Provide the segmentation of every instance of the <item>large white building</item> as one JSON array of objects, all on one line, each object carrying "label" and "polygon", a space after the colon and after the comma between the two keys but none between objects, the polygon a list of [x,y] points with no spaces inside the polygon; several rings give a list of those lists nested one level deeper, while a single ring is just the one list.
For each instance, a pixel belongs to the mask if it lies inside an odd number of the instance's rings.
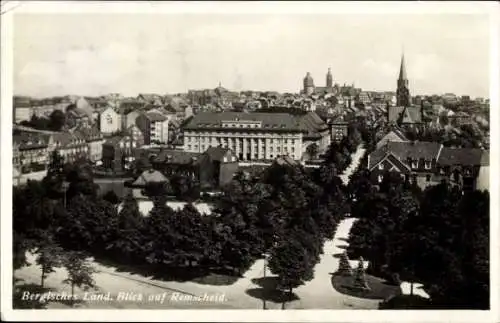
[{"label": "large white building", "polygon": [[296,160],[300,160],[304,151],[304,138],[309,135],[310,129],[306,129],[300,117],[285,113],[260,113],[226,112],[217,113],[211,112],[203,112],[194,116],[183,128],[184,140],[184,150],[190,152],[202,152],[211,147],[221,146],[230,149],[238,156],[239,160],[269,160],[280,156],[287,155]]}]

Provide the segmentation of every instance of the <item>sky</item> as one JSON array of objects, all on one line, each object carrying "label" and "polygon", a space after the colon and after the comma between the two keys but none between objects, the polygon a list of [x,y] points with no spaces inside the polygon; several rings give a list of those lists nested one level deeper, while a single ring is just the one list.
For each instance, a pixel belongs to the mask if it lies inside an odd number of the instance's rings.
[{"label": "sky", "polygon": [[312,74],[316,86],[324,86],[327,69],[331,68],[334,82],[352,84],[365,90],[395,91],[401,56],[404,51],[411,94],[441,94],[450,92],[455,94],[488,97],[489,89],[489,16],[474,14],[382,14],[377,15],[329,14],[288,15],[244,14],[33,14],[14,14],[14,94],[44,97],[70,94],[96,96],[111,93],[120,93],[126,96],[135,96],[140,93],[156,93],[161,94],[185,92],[189,89],[215,88],[219,84],[231,90],[264,90],[286,92],[298,92],[302,87],[302,80],[308,71]]}]

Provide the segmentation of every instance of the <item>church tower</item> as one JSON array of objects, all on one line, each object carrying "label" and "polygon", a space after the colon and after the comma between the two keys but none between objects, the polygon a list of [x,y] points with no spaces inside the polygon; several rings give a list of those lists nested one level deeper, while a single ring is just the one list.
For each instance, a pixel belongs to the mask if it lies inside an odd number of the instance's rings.
[{"label": "church tower", "polygon": [[397,102],[397,106],[403,106],[405,107],[410,106],[411,99],[410,96],[409,87],[409,83],[407,77],[405,63],[404,55],[403,53],[401,60],[401,62],[399,76],[397,83],[397,89],[396,94]]},{"label": "church tower", "polygon": [[333,86],[333,79],[331,71],[331,68],[328,68],[328,72],[326,76],[326,87],[328,88],[332,88]]},{"label": "church tower", "polygon": [[306,95],[310,95],[314,93],[315,88],[314,86],[314,82],[310,72],[307,72],[306,76],[303,81],[303,90]]}]

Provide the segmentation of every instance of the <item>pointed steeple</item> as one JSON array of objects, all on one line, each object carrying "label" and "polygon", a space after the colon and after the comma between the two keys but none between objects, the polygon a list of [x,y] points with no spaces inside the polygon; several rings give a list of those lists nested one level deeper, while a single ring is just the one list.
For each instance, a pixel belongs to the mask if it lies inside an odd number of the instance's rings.
[{"label": "pointed steeple", "polygon": [[401,58],[401,62],[399,76],[399,80],[407,80],[407,77],[405,64],[404,53],[403,53]]},{"label": "pointed steeple", "polygon": [[328,71],[326,77],[326,87],[331,88],[333,87],[333,77],[331,72],[331,68],[328,68]]}]

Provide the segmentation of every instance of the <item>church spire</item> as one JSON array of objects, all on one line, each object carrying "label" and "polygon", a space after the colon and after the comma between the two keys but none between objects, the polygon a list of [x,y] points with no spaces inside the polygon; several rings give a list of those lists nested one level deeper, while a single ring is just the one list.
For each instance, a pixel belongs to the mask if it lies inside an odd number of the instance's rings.
[{"label": "church spire", "polygon": [[404,51],[401,58],[401,63],[400,68],[399,77],[397,81],[397,89],[396,93],[397,103],[395,103],[399,106],[403,106],[405,107],[410,106],[411,102],[411,98],[409,90],[409,83],[407,78],[405,62],[404,55]]},{"label": "church spire", "polygon": [[326,77],[326,87],[331,88],[333,87],[333,77],[331,72],[331,68],[328,68],[328,71]]},{"label": "church spire", "polygon": [[406,68],[405,63],[404,53],[403,53],[401,58],[401,62],[399,76],[399,80],[407,80]]}]

